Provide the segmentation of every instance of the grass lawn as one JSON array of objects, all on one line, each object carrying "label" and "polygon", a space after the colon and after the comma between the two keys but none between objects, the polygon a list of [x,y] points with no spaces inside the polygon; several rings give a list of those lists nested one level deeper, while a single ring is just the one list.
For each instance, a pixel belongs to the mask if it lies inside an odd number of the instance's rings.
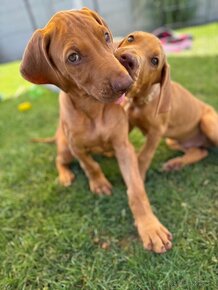
[{"label": "grass lawn", "polygon": [[[124,185],[115,160],[96,156],[104,171],[113,185],[113,195],[109,197],[96,197],[89,190],[87,180],[77,162],[72,163],[72,168],[78,178],[70,188],[64,188],[58,185],[55,164],[55,146],[29,143],[32,137],[50,136],[54,134],[58,118],[58,99],[55,93],[45,90],[42,95],[34,96],[30,91],[17,98],[0,102],[0,198],[1,202],[0,219],[0,289],[33,289],[52,290],[56,289],[115,290],[132,290],[205,289],[212,290],[218,289],[216,272],[218,259],[217,229],[218,163],[218,149],[213,149],[205,160],[176,173],[163,173],[159,170],[164,161],[180,153],[170,151],[163,142],[158,149],[148,175],[147,190],[155,212],[163,223],[170,229],[174,236],[174,248],[162,256],[144,251],[136,233],[128,206]],[[201,99],[212,105],[218,110],[218,51],[207,45],[206,35],[216,43],[218,34],[217,24],[186,30],[200,35],[195,42],[203,45],[198,54],[199,47],[179,56],[175,55],[169,57],[173,79],[183,84]],[[0,92],[9,91],[12,85],[15,91],[17,86],[21,85],[17,71],[18,63],[0,66],[0,77],[5,81],[0,83]],[[136,129],[131,135],[131,139],[137,148],[143,143],[143,137]],[[32,102],[32,109],[25,112],[18,112],[17,105],[24,101]]]}]

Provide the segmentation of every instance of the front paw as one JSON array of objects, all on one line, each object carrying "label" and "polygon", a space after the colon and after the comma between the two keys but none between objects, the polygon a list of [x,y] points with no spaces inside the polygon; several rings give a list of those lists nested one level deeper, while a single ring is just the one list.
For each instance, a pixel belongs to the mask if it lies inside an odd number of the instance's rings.
[{"label": "front paw", "polygon": [[164,163],[163,167],[163,171],[168,172],[172,171],[176,171],[180,170],[183,166],[182,158],[178,157],[173,159],[172,159],[168,161],[165,163]]},{"label": "front paw", "polygon": [[164,253],[168,250],[172,248],[172,235],[159,221],[156,217],[152,215],[152,216],[148,218],[145,220],[137,222],[136,226],[137,226],[139,234],[142,240],[145,249],[150,250],[148,251],[153,251],[156,253]]},{"label": "front paw", "polygon": [[98,194],[99,195],[111,195],[112,186],[110,182],[103,176],[100,177],[95,179],[90,180],[89,182],[90,190],[94,193]]},{"label": "front paw", "polygon": [[65,171],[61,172],[59,176],[59,183],[64,186],[67,187],[71,185],[75,178],[75,175],[73,174],[74,173],[68,170]]}]

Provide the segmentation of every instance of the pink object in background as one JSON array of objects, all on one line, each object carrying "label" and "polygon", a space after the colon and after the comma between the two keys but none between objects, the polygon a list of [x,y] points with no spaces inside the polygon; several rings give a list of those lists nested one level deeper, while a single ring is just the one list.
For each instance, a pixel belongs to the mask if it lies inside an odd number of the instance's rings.
[{"label": "pink object in background", "polygon": [[175,34],[171,29],[164,27],[160,27],[152,32],[153,34],[159,38],[166,52],[179,52],[187,49],[191,49],[193,41],[193,39],[192,35],[188,34]]}]

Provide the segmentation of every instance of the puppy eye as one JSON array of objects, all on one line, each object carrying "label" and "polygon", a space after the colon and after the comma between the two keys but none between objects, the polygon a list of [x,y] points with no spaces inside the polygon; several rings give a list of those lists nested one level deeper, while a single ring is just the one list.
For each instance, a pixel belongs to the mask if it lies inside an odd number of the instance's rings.
[{"label": "puppy eye", "polygon": [[133,42],[134,41],[134,37],[135,36],[132,35],[128,36],[127,41],[129,42]]},{"label": "puppy eye", "polygon": [[151,57],[151,63],[155,66],[157,66],[159,63],[159,59],[157,57],[153,57],[152,59]]},{"label": "puppy eye", "polygon": [[104,37],[105,35],[105,39],[107,43],[110,42],[110,36],[108,32],[105,32]]},{"label": "puppy eye", "polygon": [[81,56],[79,54],[75,52],[76,53],[73,53],[68,56],[68,60],[72,63],[74,63],[74,64],[79,62],[81,60]]}]

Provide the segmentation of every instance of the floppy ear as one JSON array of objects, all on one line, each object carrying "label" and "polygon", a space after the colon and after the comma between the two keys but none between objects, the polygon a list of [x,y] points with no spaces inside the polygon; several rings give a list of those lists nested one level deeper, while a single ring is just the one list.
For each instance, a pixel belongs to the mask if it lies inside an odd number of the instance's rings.
[{"label": "floppy ear", "polygon": [[161,78],[160,93],[156,110],[155,115],[168,112],[170,109],[171,96],[170,69],[170,68],[166,61],[163,67],[161,74]]},{"label": "floppy ear", "polygon": [[104,26],[108,28],[109,29],[108,25],[107,24],[103,18],[96,12],[86,7],[85,7],[80,10],[92,16],[99,24]]},{"label": "floppy ear", "polygon": [[49,56],[49,48],[51,40],[50,35],[39,29],[35,31],[32,37],[28,43],[23,56],[20,68],[21,75],[27,80],[33,83],[38,84],[54,84],[58,86],[60,84],[59,80],[59,76]]}]

